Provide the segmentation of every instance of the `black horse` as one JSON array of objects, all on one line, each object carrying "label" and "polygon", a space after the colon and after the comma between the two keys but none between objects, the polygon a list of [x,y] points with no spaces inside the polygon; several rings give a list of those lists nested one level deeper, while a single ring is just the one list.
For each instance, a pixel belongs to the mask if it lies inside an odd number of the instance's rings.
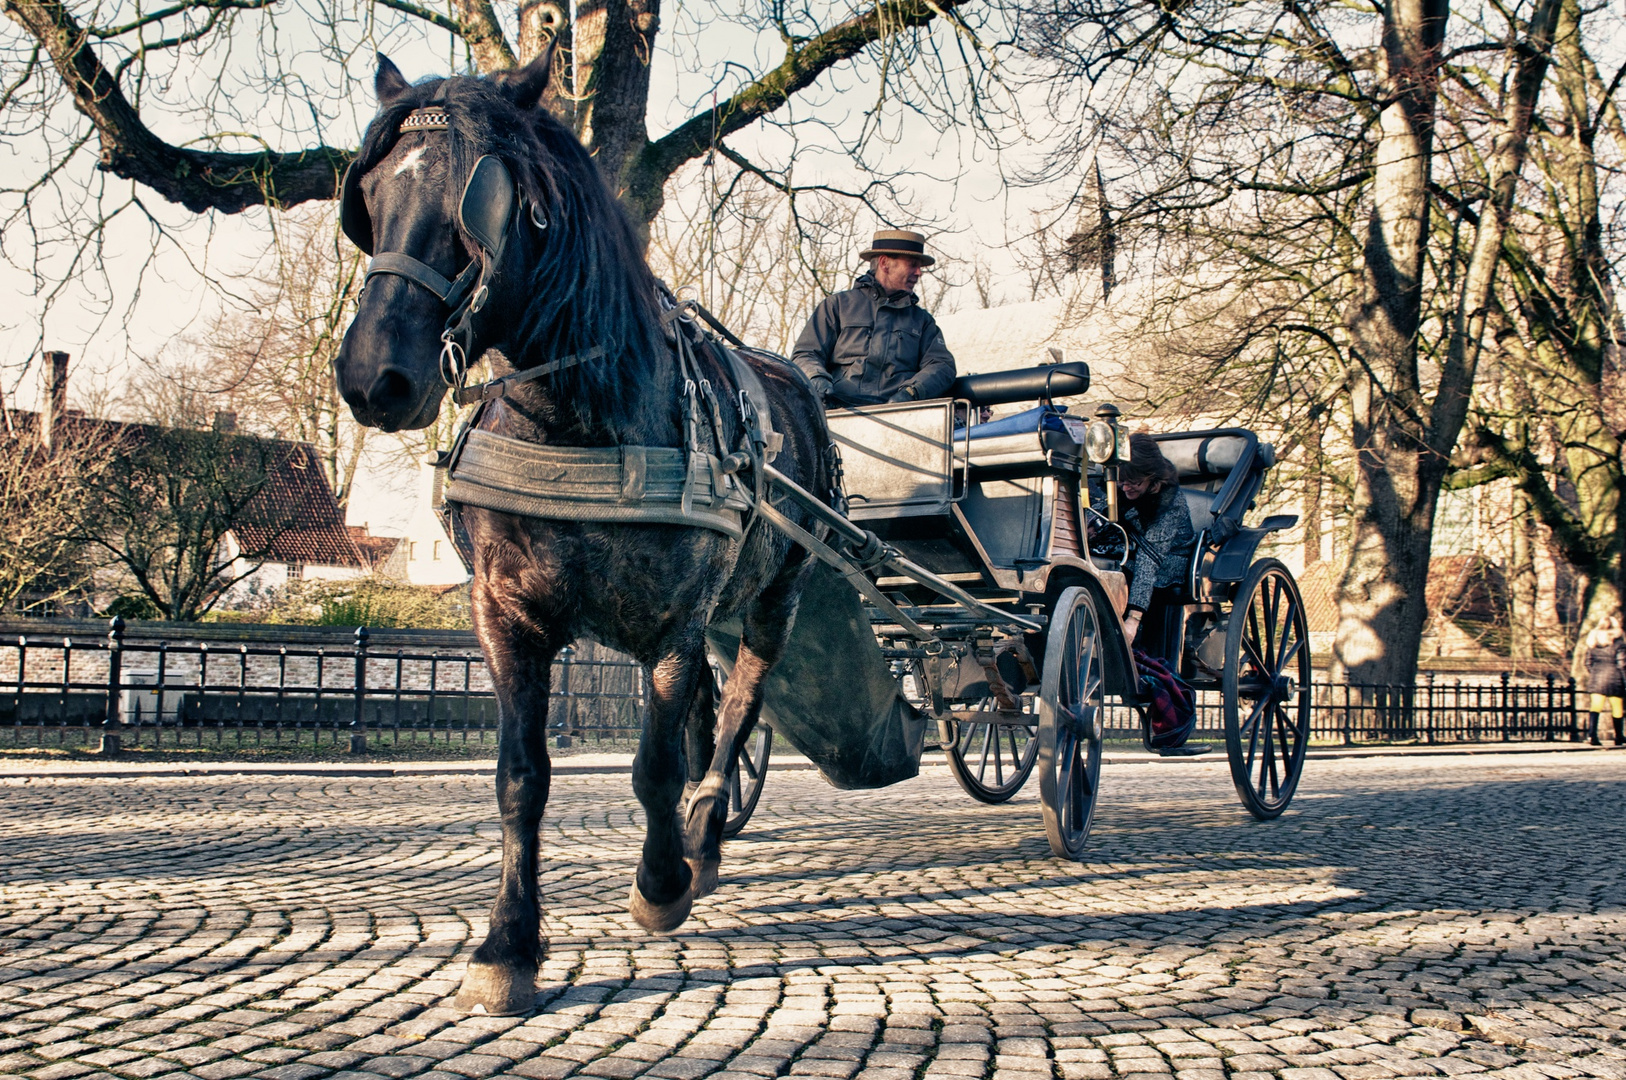
[{"label": "black horse", "polygon": [[[552,67],[549,53],[522,69],[488,78],[453,78],[412,85],[382,56],[374,79],[379,106],[345,186],[346,231],[377,255],[335,366],[340,391],[359,422],[388,431],[424,426],[437,416],[449,377],[455,381],[464,355],[500,354],[495,363],[519,374],[552,363],[558,370],[521,384],[483,410],[476,428],[550,447],[685,447],[684,379],[634,230],[576,136],[538,105]],[[760,712],[765,676],[784,647],[797,607],[808,556],[759,520],[739,539],[702,526],[550,520],[466,506],[459,510],[474,550],[473,619],[496,690],[501,722],[496,787],[503,832],[502,875],[487,937],[473,956],[457,1004],[506,1014],[530,1009],[541,950],[538,884],[539,826],[549,790],[550,767],[545,738],[551,667],[557,650],[581,636],[630,653],[647,667],[651,690],[631,780],[646,814],[646,834],[629,908],[642,926],[663,933],[683,924],[694,898],[715,887],[726,801],[724,777]],[[829,497],[828,438],[820,407],[799,372],[758,358],[752,366],[769,399],[772,424],[785,439],[774,466],[808,490]],[[714,718],[705,637],[709,621],[732,614],[743,619],[743,644]],[[725,355],[694,337],[701,378],[731,388]],[[740,438],[740,410],[712,410],[728,443]],[[687,774],[706,769],[685,817],[681,805]]]}]

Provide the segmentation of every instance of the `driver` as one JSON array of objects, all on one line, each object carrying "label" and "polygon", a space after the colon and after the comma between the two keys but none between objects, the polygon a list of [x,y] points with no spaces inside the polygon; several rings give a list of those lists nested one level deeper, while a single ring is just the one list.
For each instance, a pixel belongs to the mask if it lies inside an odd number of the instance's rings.
[{"label": "driver", "polygon": [[869,271],[859,276],[852,289],[829,296],[816,307],[794,345],[792,361],[807,376],[824,404],[868,405],[945,396],[955,377],[955,363],[932,316],[923,309],[912,290],[924,270],[936,261],[924,253],[925,235],[907,230],[877,231],[871,247],[860,252],[860,258],[872,262]]},{"label": "driver", "polygon": [[[1130,578],[1129,600],[1123,625],[1131,643],[1135,643],[1144,613],[1172,601],[1176,585],[1182,581],[1196,539],[1189,508],[1174,465],[1165,458],[1152,436],[1136,432],[1130,436],[1130,458],[1119,469],[1121,523],[1136,543],[1134,559],[1126,569]],[[1091,489],[1091,505],[1103,514],[1106,509],[1105,490]],[[1147,644],[1156,648],[1160,643],[1151,640]]]}]

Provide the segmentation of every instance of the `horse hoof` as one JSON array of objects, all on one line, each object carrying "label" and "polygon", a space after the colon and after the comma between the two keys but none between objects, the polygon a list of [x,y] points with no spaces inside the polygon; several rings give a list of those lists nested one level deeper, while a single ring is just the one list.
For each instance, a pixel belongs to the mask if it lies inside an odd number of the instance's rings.
[{"label": "horse hoof", "polygon": [[692,872],[692,881],[689,895],[696,900],[715,892],[719,882],[720,859],[714,858],[710,859],[688,858],[686,860]]},{"label": "horse hoof", "polygon": [[530,1012],[534,1005],[536,969],[530,966],[510,967],[470,961],[456,1000],[456,1008],[465,1012],[483,1012],[490,1015],[522,1015]]},{"label": "horse hoof", "polygon": [[632,887],[629,905],[630,914],[645,929],[654,933],[668,933],[680,927],[686,920],[692,907],[693,896],[692,891],[687,891],[669,904],[659,905],[650,902],[642,895],[635,878]]}]

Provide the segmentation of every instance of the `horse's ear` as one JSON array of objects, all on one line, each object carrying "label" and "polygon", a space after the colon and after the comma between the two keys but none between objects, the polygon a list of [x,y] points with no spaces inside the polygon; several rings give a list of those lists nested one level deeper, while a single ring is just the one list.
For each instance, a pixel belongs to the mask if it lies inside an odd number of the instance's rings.
[{"label": "horse's ear", "polygon": [[374,81],[375,96],[381,108],[391,104],[410,89],[410,85],[400,71],[386,55],[377,53],[377,68]]},{"label": "horse's ear", "polygon": [[547,89],[553,75],[553,63],[560,37],[555,34],[540,54],[524,67],[503,74],[498,78],[520,110],[528,110],[535,107]]}]

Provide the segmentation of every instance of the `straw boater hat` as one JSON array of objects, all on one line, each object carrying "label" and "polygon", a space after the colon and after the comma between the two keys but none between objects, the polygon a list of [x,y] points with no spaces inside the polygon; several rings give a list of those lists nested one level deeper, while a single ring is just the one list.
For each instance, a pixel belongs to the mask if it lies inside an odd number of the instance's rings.
[{"label": "straw boater hat", "polygon": [[906,256],[915,258],[923,268],[931,266],[936,262],[934,258],[924,253],[925,236],[921,233],[907,230],[880,230],[875,233],[871,247],[859,253],[860,260],[870,260],[882,255]]}]

